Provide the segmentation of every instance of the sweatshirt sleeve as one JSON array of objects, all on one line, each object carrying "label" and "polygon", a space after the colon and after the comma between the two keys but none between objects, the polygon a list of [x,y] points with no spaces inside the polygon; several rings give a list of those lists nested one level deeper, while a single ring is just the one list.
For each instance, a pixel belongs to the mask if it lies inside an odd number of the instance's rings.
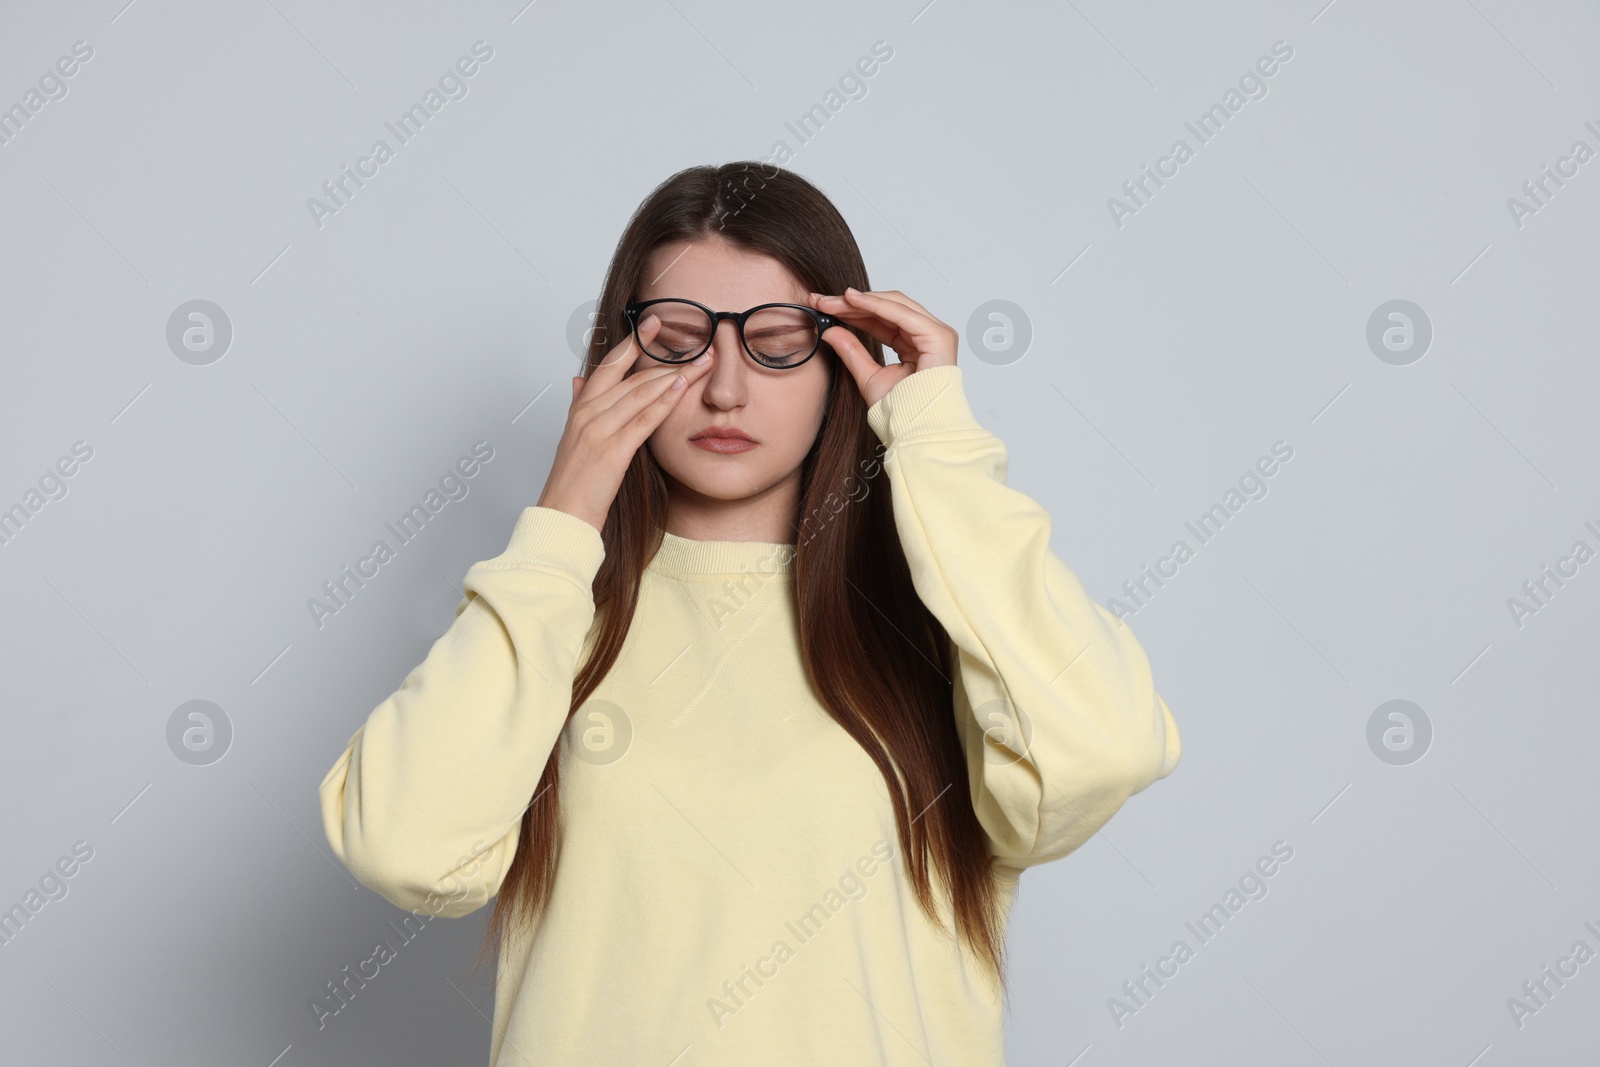
[{"label": "sweatshirt sleeve", "polygon": [[1099,830],[1129,797],[1174,771],[1182,752],[1176,724],[1154,683],[1147,657],[1127,625],[1087,595],[1075,573],[1050,550],[1051,517],[1035,500],[1005,484],[1008,451],[999,439],[976,422],[966,398],[961,367],[949,365],[912,372],[868,410],[869,424],[884,444],[895,522],[918,596],[951,636],[954,667],[953,701],[967,762],[972,803],[1000,864],[1019,869],[1067,856]]},{"label": "sweatshirt sleeve", "polygon": [[449,627],[396,690],[370,713],[319,786],[321,811],[328,844],[358,880],[401,908],[454,917],[474,912],[499,890],[517,846],[521,820],[567,718],[574,679],[595,613],[592,582],[605,556],[600,532],[583,520],[556,509],[533,506],[520,513],[504,553],[471,566],[464,579],[465,594]]}]

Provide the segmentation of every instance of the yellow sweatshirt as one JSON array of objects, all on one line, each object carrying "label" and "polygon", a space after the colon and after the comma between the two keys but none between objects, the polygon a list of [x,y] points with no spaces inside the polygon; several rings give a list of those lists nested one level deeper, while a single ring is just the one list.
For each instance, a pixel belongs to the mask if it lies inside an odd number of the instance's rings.
[{"label": "yellow sweatshirt", "polygon": [[[645,575],[634,623],[615,668],[565,728],[572,681],[592,638],[592,581],[605,555],[597,530],[554,508],[526,507],[503,554],[470,567],[454,621],[397,690],[372,711],[319,787],[327,841],[357,879],[403,909],[463,917],[497,893],[549,751],[561,741],[564,842],[549,910],[499,959],[490,1064],[715,1067],[750,1064],[993,1067],[1004,1064],[1000,991],[979,962],[918,907],[903,868],[888,791],[878,769],[811,693],[799,658],[790,545],[666,537]],[[1172,771],[1181,757],[1178,731],[1133,633],[1085,593],[1077,577],[1050,549],[1051,519],[1038,503],[1005,484],[1006,447],[973,418],[956,365],[913,372],[868,410],[869,424],[888,449],[870,492],[888,491],[917,594],[946,628],[955,646],[954,707],[968,751],[969,791],[1002,869],[1007,916],[1022,869],[1065,856],[1091,837],[1131,796]],[[1021,728],[990,712],[1018,706]],[[949,930],[948,895],[936,893]]]}]

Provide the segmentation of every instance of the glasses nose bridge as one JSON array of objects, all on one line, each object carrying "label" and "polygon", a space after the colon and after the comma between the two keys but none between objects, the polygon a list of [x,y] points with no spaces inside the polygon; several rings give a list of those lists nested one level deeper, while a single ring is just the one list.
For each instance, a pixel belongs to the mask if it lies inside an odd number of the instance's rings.
[{"label": "glasses nose bridge", "polygon": [[724,320],[732,320],[735,325],[735,333],[739,333],[740,323],[744,313],[731,311],[714,311],[710,313],[712,324],[712,336],[714,336]]},{"label": "glasses nose bridge", "polygon": [[744,312],[724,311],[710,311],[709,314],[712,325],[707,342],[708,349],[714,346],[717,335],[724,320],[732,320],[734,327],[735,343],[740,351],[744,351],[746,347],[743,332]]}]

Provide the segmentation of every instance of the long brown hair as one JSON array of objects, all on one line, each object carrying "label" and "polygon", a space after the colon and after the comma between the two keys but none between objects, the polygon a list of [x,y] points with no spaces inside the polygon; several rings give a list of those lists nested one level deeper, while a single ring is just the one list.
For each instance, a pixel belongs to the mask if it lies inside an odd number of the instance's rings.
[{"label": "long brown hair", "polygon": [[[899,841],[917,899],[939,926],[929,868],[938,869],[962,937],[1005,987],[1004,931],[986,838],[971,803],[967,764],[953,711],[949,636],[916,594],[893,520],[890,493],[882,482],[832,515],[853,474],[875,464],[882,448],[866,420],[866,405],[851,375],[835,363],[825,414],[814,445],[803,462],[794,565],[800,652],[811,685],[823,706],[879,766],[894,806]],[[586,378],[629,329],[621,308],[637,296],[651,252],[664,243],[720,236],[742,249],[771,255],[812,292],[871,289],[862,256],[843,217],[819,189],[794,173],[747,161],[684,169],[659,185],[631,217],[607,272],[583,369]],[[592,651],[575,677],[568,719],[584,704],[617,660],[637,607],[643,571],[661,543],[667,512],[667,481],[647,448],[637,450],[602,529],[605,556],[593,583],[596,621],[585,641]],[[512,924],[528,928],[549,901],[560,851],[559,741],[522,818],[518,846],[498,895],[479,958],[509,937]],[[882,346],[867,334],[851,328],[878,363],[884,364]],[[827,346],[818,356],[837,360]]]}]

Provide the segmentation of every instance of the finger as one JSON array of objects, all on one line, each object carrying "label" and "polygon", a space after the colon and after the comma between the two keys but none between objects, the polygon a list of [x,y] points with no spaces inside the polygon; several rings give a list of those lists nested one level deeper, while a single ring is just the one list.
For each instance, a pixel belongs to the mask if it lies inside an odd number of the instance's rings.
[{"label": "finger", "polygon": [[871,310],[881,319],[899,328],[895,339],[887,342],[900,355],[902,362],[910,361],[922,366],[934,366],[955,363],[959,340],[959,332],[937,318],[912,308],[908,297],[902,302],[877,293],[868,293],[847,289],[846,297],[853,305]]},{"label": "finger", "polygon": [[[882,314],[874,307],[868,307],[860,302],[852,302],[845,296],[824,296],[818,310],[826,310],[827,313],[868,331],[880,341],[888,341],[892,335],[905,333],[894,321]],[[939,322],[930,316],[930,322]]]},{"label": "finger", "polygon": [[885,321],[873,311],[849,304],[844,297],[815,294],[816,298],[813,302],[818,309],[861,329],[881,343],[890,344],[898,335],[898,331],[892,324]]},{"label": "finger", "polygon": [[898,302],[908,306],[928,317],[937,321],[937,317],[932,315],[924,306],[898,290],[874,290],[873,293]]},{"label": "finger", "polygon": [[843,327],[830,327],[823,335],[854,380],[864,396],[871,395],[876,391],[873,384],[875,378],[889,369],[884,364],[879,364],[851,331]]},{"label": "finger", "polygon": [[[594,366],[589,375],[590,380],[598,380],[606,389],[621,380],[636,361],[640,353],[639,345],[631,328],[620,341],[602,355],[599,363]],[[638,334],[647,345],[660,327],[659,317],[648,313],[639,325]]]},{"label": "finger", "polygon": [[692,363],[664,368],[662,372],[646,372],[633,376],[637,381],[618,393],[614,401],[595,416],[597,426],[603,433],[614,434],[637,419],[640,414],[663,402],[670,408],[684,392],[687,386],[706,373],[712,363],[709,357],[703,364]]},{"label": "finger", "polygon": [[[691,382],[710,364],[710,357],[707,353],[704,363],[668,364],[652,361],[650,365],[630,375],[596,398],[594,407],[597,413],[609,411],[619,404],[651,392],[657,385],[670,384],[669,380],[673,375],[686,374]],[[648,401],[640,400],[640,405]]]},{"label": "finger", "polygon": [[897,301],[905,305],[910,306],[926,314],[926,309],[916,302],[898,291],[868,291],[856,290],[848,286],[846,292],[834,294],[809,293],[810,298],[820,297],[825,300],[833,302],[837,306],[849,308],[856,307],[847,298],[852,292],[863,293]]},{"label": "finger", "polygon": [[[661,326],[660,319],[654,315],[646,315],[640,324],[637,338],[631,330],[626,338],[606,352],[599,363],[590,368],[589,380],[595,384],[586,390],[583,397],[589,407],[608,408],[616,399],[615,388],[623,383],[638,384],[629,380],[645,374],[644,380],[654,377],[657,369],[668,365],[646,358],[637,341],[641,336],[646,345],[655,337]],[[640,368],[637,374],[633,373],[636,365]]]},{"label": "finger", "polygon": [[924,312],[881,294],[847,289],[844,299],[853,307],[863,309],[896,326],[908,336],[932,338],[936,336],[939,329],[949,329],[946,325]]},{"label": "finger", "polygon": [[607,415],[619,419],[618,427],[610,432],[627,443],[628,447],[635,450],[661,426],[676,410],[695,374],[702,373],[706,367],[702,366],[685,368],[682,373],[674,373],[665,379],[666,384],[642,391],[629,406],[633,408],[631,413],[620,405]]}]

